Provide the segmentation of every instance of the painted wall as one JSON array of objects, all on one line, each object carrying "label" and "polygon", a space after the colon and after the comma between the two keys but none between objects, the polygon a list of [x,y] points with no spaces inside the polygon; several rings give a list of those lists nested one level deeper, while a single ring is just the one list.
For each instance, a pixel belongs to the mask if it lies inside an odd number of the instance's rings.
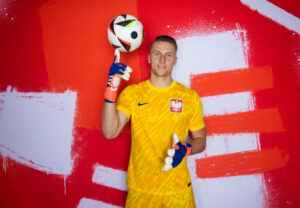
[{"label": "painted wall", "polygon": [[103,207],[112,208],[124,206],[127,190],[125,182],[130,146],[130,126],[126,127],[117,140],[105,140],[101,132],[101,111],[105,86],[114,51],[107,41],[106,29],[111,19],[118,14],[127,13],[139,18],[145,29],[145,40],[140,49],[129,54],[121,53],[121,61],[132,67],[134,71],[129,82],[122,83],[122,87],[149,78],[149,69],[146,59],[150,43],[156,35],[167,34],[174,36],[179,42],[178,62],[173,72],[174,79],[196,90],[202,99],[208,135],[206,152],[189,157],[189,169],[191,174],[197,207],[209,208],[216,207],[265,207],[276,208],[300,206],[298,190],[299,181],[299,142],[298,123],[300,99],[300,4],[295,0],[228,0],[224,1],[212,0],[161,1],[157,0],[98,1],[94,0],[39,0],[1,0],[0,5],[0,162],[0,207]]}]

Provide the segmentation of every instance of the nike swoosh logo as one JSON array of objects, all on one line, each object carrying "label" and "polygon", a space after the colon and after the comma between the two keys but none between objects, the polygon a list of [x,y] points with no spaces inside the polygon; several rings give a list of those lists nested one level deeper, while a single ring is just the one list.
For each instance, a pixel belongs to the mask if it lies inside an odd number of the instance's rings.
[{"label": "nike swoosh logo", "polygon": [[148,104],[149,103],[140,103],[139,101],[138,106],[140,106]]}]

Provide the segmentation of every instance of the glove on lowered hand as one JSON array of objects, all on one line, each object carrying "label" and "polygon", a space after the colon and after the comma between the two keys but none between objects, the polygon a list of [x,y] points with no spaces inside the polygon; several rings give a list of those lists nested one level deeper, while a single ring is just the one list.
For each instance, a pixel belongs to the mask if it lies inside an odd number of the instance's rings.
[{"label": "glove on lowered hand", "polygon": [[179,139],[179,138],[176,133],[174,133],[173,138],[173,147],[167,151],[168,156],[165,160],[165,164],[163,168],[162,169],[163,171],[167,171],[177,166],[182,162],[183,158],[187,156],[191,153],[192,145],[187,143],[188,144],[182,144]]}]

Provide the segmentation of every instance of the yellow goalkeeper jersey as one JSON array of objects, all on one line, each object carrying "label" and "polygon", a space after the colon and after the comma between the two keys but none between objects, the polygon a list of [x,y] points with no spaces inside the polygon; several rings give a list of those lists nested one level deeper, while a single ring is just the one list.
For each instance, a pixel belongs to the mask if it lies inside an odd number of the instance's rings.
[{"label": "yellow goalkeeper jersey", "polygon": [[184,144],[189,130],[194,131],[202,129],[204,126],[202,115],[202,105],[198,94],[194,91],[175,81],[169,86],[165,88],[157,88],[151,85],[150,81],[148,80],[127,87],[120,93],[116,105],[117,110],[121,111],[126,114],[131,121],[131,131],[132,135],[130,159],[127,174],[127,185],[129,189],[152,194],[181,194],[190,186],[191,182],[187,166],[186,158],[176,167],[168,171],[161,171],[164,165],[164,161],[167,156],[167,150],[172,147],[173,139],[173,134],[176,133]]}]

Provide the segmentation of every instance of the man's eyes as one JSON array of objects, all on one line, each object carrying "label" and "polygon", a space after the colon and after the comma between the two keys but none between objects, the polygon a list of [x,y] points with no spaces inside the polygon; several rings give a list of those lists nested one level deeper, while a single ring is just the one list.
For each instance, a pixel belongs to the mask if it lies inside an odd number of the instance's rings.
[{"label": "man's eyes", "polygon": [[[165,54],[165,56],[169,58],[173,57],[173,55],[168,53],[169,54]],[[154,55],[157,56],[161,56],[162,54],[158,52],[155,52]]]}]

